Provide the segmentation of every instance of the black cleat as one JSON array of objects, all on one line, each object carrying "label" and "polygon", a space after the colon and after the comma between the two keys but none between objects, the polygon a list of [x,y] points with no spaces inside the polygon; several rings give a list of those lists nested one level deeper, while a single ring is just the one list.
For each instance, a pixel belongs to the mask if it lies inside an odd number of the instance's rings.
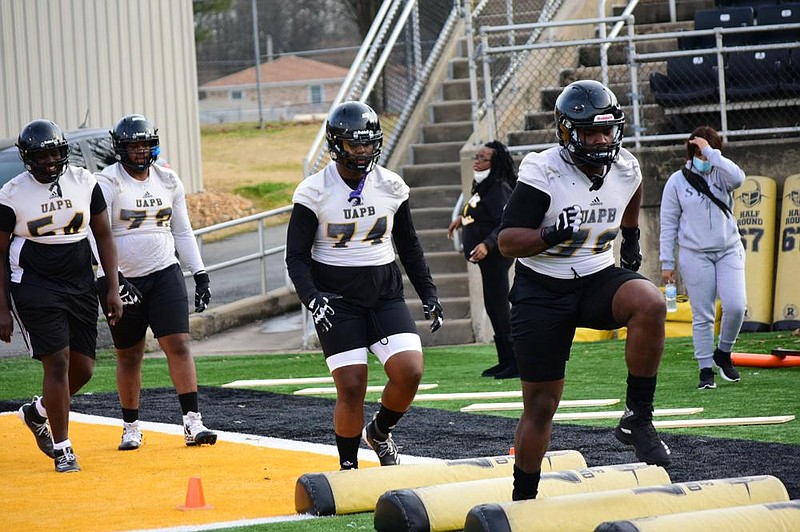
[{"label": "black cleat", "polygon": [[81,469],[77,462],[77,460],[73,450],[70,446],[65,449],[53,451],[55,452],[54,464],[55,463],[55,471],[61,473],[72,472],[79,472]]},{"label": "black cleat", "polygon": [[671,463],[669,447],[658,436],[652,423],[652,416],[649,411],[646,416],[634,412],[627,408],[614,432],[616,438],[622,443],[633,446],[637,459],[648,464],[662,466],[667,466]]},{"label": "black cleat", "polygon": [[22,405],[17,412],[18,417],[23,421],[32,432],[36,440],[36,442],[40,450],[49,457],[55,459],[56,457],[53,445],[52,436],[48,426],[47,419],[40,416],[36,410],[35,403],[38,399],[35,395],[32,402]]},{"label": "black cleat", "polygon": [[374,419],[364,427],[362,431],[362,439],[369,447],[375,451],[378,456],[381,466],[387,466],[398,465],[400,462],[398,449],[390,434],[384,439],[378,438]]}]

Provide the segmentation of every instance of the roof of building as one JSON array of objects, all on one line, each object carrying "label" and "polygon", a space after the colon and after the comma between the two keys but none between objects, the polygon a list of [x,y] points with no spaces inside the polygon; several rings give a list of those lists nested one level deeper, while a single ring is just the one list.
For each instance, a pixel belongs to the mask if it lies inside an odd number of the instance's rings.
[{"label": "roof of building", "polygon": [[[261,63],[260,68],[261,83],[272,83],[293,82],[306,80],[343,79],[347,74],[347,69],[331,64],[287,54],[273,61]],[[201,88],[212,88],[230,86],[252,85],[256,83],[256,67],[251,67],[211,81],[201,86]]]}]

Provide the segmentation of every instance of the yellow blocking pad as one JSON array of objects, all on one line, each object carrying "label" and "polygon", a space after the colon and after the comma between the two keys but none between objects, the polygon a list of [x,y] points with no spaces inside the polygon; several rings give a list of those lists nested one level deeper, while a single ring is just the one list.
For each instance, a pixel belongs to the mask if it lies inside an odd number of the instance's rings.
[{"label": "yellow blocking pad", "polygon": [[[70,438],[83,471],[75,473],[55,473],[53,461],[39,451],[30,432],[15,415],[0,415],[0,520],[7,531],[59,530],[102,531],[143,529],[193,525],[294,514],[293,491],[297,476],[308,470],[326,470],[339,465],[336,456],[303,451],[285,450],[219,440],[215,446],[186,447],[180,427],[172,435],[144,430],[145,444],[136,451],[117,451],[121,433],[121,421],[115,426],[70,421]],[[182,511],[176,507],[185,503],[189,478],[195,476],[201,478],[206,503],[214,509]]]},{"label": "yellow blocking pad", "polygon": [[707,532],[711,529],[730,532],[775,531],[791,532],[800,530],[800,499],[787,502],[781,502],[688,512],[631,520],[603,522],[594,532]]},{"label": "yellow blocking pad", "polygon": [[[310,513],[316,515],[336,515],[373,511],[380,496],[390,490],[497,477],[510,477],[513,473],[514,458],[510,455],[448,461],[443,461],[367,469],[306,474],[297,479],[295,494],[295,508],[298,513]],[[542,472],[582,468],[586,467],[585,459],[579,452],[571,450],[547,452],[542,462]]]},{"label": "yellow blocking pad", "polygon": [[[471,508],[479,504],[506,502],[512,502],[513,478],[508,477],[438,485],[414,489],[388,491],[379,499],[375,509],[374,526],[378,532],[401,530],[409,532],[434,532],[460,530],[464,527],[465,518]],[[663,468],[642,463],[631,463],[545,473],[541,475],[538,498],[544,498],[577,493],[595,492],[616,489],[669,484],[671,479]]]},{"label": "yellow blocking pad", "polygon": [[684,532],[708,532],[709,529],[722,530],[726,532],[751,532],[756,529],[762,532],[800,530],[800,499],[787,502],[773,502],[766,504],[755,504],[710,510],[701,510],[697,512],[688,512],[620,521],[607,521],[596,528],[594,532],[673,532],[677,530]]},{"label": "yellow blocking pad", "polygon": [[788,494],[782,482],[773,476],[766,475],[679,483],[662,486],[636,488],[556,497],[509,503],[480,505],[473,508],[468,514],[464,530],[468,532],[495,530],[517,531],[526,530],[536,530],[540,532],[562,532],[594,530],[603,521],[637,518],[692,511],[785,501],[789,500]]},{"label": "yellow blocking pad", "polygon": [[770,331],[772,322],[774,281],[777,192],[777,184],[774,179],[764,176],[747,176],[744,182],[733,194],[734,202],[733,209],[745,249],[746,261],[745,271],[747,302],[742,332],[751,332]]}]

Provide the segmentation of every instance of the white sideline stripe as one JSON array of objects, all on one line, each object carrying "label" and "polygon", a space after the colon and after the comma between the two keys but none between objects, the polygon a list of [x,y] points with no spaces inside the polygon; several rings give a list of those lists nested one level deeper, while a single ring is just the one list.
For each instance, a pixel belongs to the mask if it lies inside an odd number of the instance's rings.
[{"label": "white sideline stripe", "polygon": [[310,514],[293,514],[283,516],[276,516],[264,518],[246,519],[235,521],[220,522],[201,525],[180,526],[169,528],[145,529],[136,529],[127,532],[189,532],[198,531],[215,530],[275,523],[297,521],[321,518]]},{"label": "white sideline stripe", "polygon": [[[553,420],[556,421],[582,420],[597,419],[616,419],[622,416],[625,411],[595,411],[592,412],[555,413]],[[699,413],[705,410],[701,407],[692,407],[690,408],[656,409],[652,412],[653,416],[668,416],[687,415]]]},{"label": "white sideline stripe", "polygon": [[748,425],[775,424],[780,424],[795,420],[795,415],[783,415],[781,416],[747,417],[737,418],[725,418],[703,419],[660,421],[654,421],[653,424],[655,428],[677,428],[696,427],[719,426]]},{"label": "white sideline stripe", "polygon": [[221,387],[230,388],[240,388],[268,386],[292,385],[299,384],[303,385],[310,384],[327,384],[335,382],[332,377],[310,377],[306,378],[267,379],[243,380],[237,380],[221,385]]},{"label": "white sideline stripe", "polygon": [[[498,402],[496,403],[477,403],[461,408],[460,411],[465,412],[490,411],[495,411],[523,409],[523,402]],[[561,400],[557,408],[595,407],[612,405],[620,403],[619,399],[595,399],[590,400]]]},{"label": "white sideline stripe", "polygon": [[[303,388],[292,393],[295,395],[307,395],[330,394],[338,393],[335,387],[318,387],[316,388]],[[366,392],[382,392],[386,386],[381,385],[375,386],[367,386]],[[428,390],[438,388],[437,382],[432,384],[420,384],[418,389],[423,390]]]}]

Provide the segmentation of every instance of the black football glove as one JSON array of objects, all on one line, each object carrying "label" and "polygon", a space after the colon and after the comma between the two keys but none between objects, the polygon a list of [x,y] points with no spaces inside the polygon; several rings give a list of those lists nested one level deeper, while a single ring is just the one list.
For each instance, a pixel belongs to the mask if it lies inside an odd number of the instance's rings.
[{"label": "black football glove", "polygon": [[307,307],[313,319],[315,324],[323,332],[327,332],[331,330],[332,324],[328,318],[336,313],[329,303],[333,300],[342,298],[342,296],[335,294],[323,292],[317,292],[308,302]]},{"label": "black football glove", "polygon": [[642,257],[639,240],[640,232],[638,227],[634,228],[629,228],[621,227],[622,239],[620,249],[620,267],[634,271],[638,271],[641,265]]},{"label": "black football glove", "polygon": [[203,269],[194,274],[193,276],[195,283],[195,312],[200,313],[207,309],[211,298],[210,281],[208,274]]},{"label": "black football glove", "polygon": [[143,296],[136,286],[131,283],[125,278],[120,271],[118,276],[119,280],[119,295],[124,307],[125,306],[132,306],[140,304],[143,300]]},{"label": "black football glove", "polygon": [[443,308],[437,298],[430,298],[423,302],[423,308],[425,319],[431,320],[430,331],[432,333],[437,331],[442,326],[444,319],[444,315]]},{"label": "black football glove", "polygon": [[566,207],[562,210],[557,219],[556,224],[542,228],[540,233],[543,241],[550,247],[554,246],[572,238],[574,232],[579,230],[582,222],[581,217],[581,207],[577,205]]}]

